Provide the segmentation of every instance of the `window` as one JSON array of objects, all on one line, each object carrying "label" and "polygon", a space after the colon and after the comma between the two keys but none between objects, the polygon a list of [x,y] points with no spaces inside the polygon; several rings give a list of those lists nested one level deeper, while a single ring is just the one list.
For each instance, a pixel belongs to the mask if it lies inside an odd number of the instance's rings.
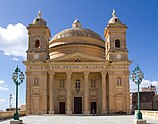
[{"label": "window", "polygon": [[76,93],[79,94],[80,90],[80,80],[76,80],[76,84],[75,89],[76,87]]},{"label": "window", "polygon": [[75,62],[81,62],[80,59],[76,59]]},{"label": "window", "polygon": [[96,88],[96,80],[91,80],[91,88]]},{"label": "window", "polygon": [[120,41],[121,40],[117,39],[115,41],[115,46],[116,48],[120,48]]},{"label": "window", "polygon": [[80,89],[80,80],[76,80],[76,87],[75,85],[76,89]]},{"label": "window", "polygon": [[60,80],[60,89],[66,88],[65,87],[65,85],[64,80]]},{"label": "window", "polygon": [[34,86],[38,86],[38,78],[35,78],[34,81],[34,85],[33,83]]},{"label": "window", "polygon": [[36,39],[35,42],[35,48],[40,48],[40,43],[39,39]]},{"label": "window", "polygon": [[117,86],[121,86],[121,78],[119,76],[117,79]]}]

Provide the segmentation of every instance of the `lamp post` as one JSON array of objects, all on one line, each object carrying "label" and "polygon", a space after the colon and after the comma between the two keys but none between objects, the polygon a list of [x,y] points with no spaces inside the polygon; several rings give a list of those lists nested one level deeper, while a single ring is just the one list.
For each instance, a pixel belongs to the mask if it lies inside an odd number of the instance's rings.
[{"label": "lamp post", "polygon": [[136,114],[136,118],[138,119],[142,119],[142,113],[140,111],[140,99],[139,86],[142,81],[143,77],[144,79],[144,74],[143,73],[140,69],[138,65],[136,66],[138,67],[134,67],[136,68],[132,71],[131,76],[132,81],[136,83],[135,84],[139,85],[138,86],[138,112]]},{"label": "lamp post", "polygon": [[23,73],[20,69],[19,67],[18,69],[18,65],[15,70],[15,72],[13,72],[12,77],[13,80],[16,86],[16,112],[14,114],[14,120],[19,120],[18,106],[18,84],[19,86],[22,82],[23,83],[24,78],[24,74]]}]

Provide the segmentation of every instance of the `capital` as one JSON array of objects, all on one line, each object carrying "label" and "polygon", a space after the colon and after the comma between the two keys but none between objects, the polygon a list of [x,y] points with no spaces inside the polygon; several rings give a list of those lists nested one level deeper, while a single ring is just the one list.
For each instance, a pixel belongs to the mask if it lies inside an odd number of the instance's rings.
[{"label": "capital", "polygon": [[108,73],[107,72],[106,70],[102,70],[101,73],[102,76],[104,76]]},{"label": "capital", "polygon": [[70,71],[66,71],[67,76],[71,76],[72,74],[72,72]]},{"label": "capital", "polygon": [[84,76],[88,76],[89,75],[89,71],[85,71],[84,74]]},{"label": "capital", "polygon": [[50,76],[54,76],[55,74],[55,72],[54,71],[50,71],[48,72]]}]

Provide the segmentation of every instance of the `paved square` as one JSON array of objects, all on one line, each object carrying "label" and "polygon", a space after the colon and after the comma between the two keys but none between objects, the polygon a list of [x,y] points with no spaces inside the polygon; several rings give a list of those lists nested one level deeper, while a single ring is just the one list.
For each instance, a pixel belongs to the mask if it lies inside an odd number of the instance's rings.
[{"label": "paved square", "polygon": [[[36,115],[34,115],[22,117],[19,119],[22,119],[25,124],[133,124],[133,121],[135,117],[132,115],[116,116],[76,116],[60,115],[47,115],[35,116]],[[158,119],[143,118],[146,119],[148,124],[158,124]],[[10,120],[6,120],[8,121],[1,121],[0,124],[10,124]]]}]

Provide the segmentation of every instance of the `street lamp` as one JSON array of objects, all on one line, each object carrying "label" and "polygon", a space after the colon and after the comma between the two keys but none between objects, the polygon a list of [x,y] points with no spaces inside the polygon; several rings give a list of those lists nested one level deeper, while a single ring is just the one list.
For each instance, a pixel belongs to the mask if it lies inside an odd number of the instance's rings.
[{"label": "street lamp", "polygon": [[142,119],[142,113],[140,111],[140,97],[139,90],[139,86],[142,81],[143,77],[144,79],[144,74],[143,73],[140,69],[138,65],[136,66],[138,67],[134,67],[136,68],[132,71],[131,76],[132,81],[136,83],[135,84],[139,85],[138,86],[138,112],[136,114],[136,118],[138,119]]},{"label": "street lamp", "polygon": [[14,120],[19,120],[18,106],[18,84],[19,86],[22,82],[23,83],[24,78],[24,74],[23,73],[20,69],[19,67],[18,69],[18,65],[15,70],[15,71],[14,73],[13,71],[12,78],[16,86],[16,111],[14,115]]}]

